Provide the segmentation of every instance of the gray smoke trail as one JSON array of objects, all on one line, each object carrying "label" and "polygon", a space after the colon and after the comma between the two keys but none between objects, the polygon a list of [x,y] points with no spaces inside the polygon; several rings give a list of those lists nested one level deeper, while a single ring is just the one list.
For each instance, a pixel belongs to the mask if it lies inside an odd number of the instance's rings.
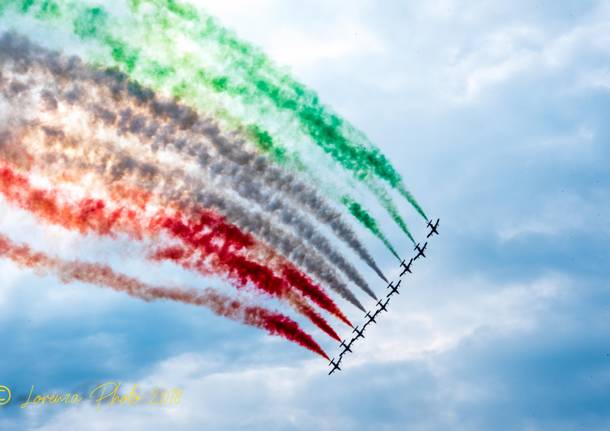
[{"label": "gray smoke trail", "polygon": [[[358,286],[370,295],[374,295],[364,279],[352,265],[332,247],[328,240],[317,232],[313,225],[279,197],[272,194],[263,192],[265,188],[253,171],[249,176],[240,164],[230,163],[214,154],[209,153],[199,138],[198,142],[191,138],[180,138],[173,124],[165,125],[158,119],[149,120],[143,115],[134,114],[131,108],[124,109],[116,114],[107,109],[108,104],[98,101],[93,110],[100,114],[107,126],[117,126],[120,133],[137,135],[141,140],[153,140],[153,150],[166,149],[170,147],[183,154],[188,154],[195,159],[204,172],[230,186],[243,198],[256,202],[262,209],[278,216],[279,220],[291,228],[314,247],[340,269]],[[170,101],[169,105],[156,104],[153,109],[156,114],[169,111],[175,113],[170,117],[184,120],[189,115]],[[222,143],[218,135],[211,136],[209,132],[206,136],[211,142]],[[205,130],[212,130],[204,124]]]},{"label": "gray smoke trail", "polygon": [[[153,139],[160,145],[171,146],[182,153],[198,160],[205,167],[203,162],[210,159],[204,147],[211,145],[220,157],[215,159],[215,175],[227,175],[234,171],[232,166],[238,166],[243,174],[231,181],[238,192],[243,193],[264,189],[260,180],[269,188],[277,190],[294,204],[311,212],[317,220],[329,226],[335,235],[341,239],[383,279],[387,280],[370,254],[360,242],[351,228],[342,220],[342,216],[310,187],[302,183],[292,175],[269,163],[267,159],[247,150],[244,143],[236,139],[230,140],[221,134],[217,126],[211,121],[202,119],[191,109],[171,101],[159,101],[152,92],[129,80],[127,76],[119,72],[109,70],[101,71],[86,67],[77,58],[65,59],[57,54],[34,46],[25,39],[8,34],[2,37],[2,52],[24,66],[47,68],[56,78],[66,83],[83,82],[95,83],[98,88],[95,93],[102,99],[89,105],[104,122],[111,123],[118,121],[120,130],[124,133],[131,133]],[[280,199],[276,199],[273,206],[262,204],[261,199],[268,203],[270,197],[248,193],[248,198],[256,201],[264,209],[281,212],[280,219],[294,228],[304,239],[317,248],[361,288],[372,294],[366,283],[355,268],[331,246],[327,239],[316,232],[315,228],[296,211]],[[112,112],[107,107],[124,102],[131,102],[149,112],[154,117],[147,120],[146,116],[134,114],[130,108]],[[112,98],[112,103],[99,92],[99,86],[106,87]],[[73,85],[67,94],[68,98],[77,98],[79,93]],[[156,119],[170,119],[171,123],[162,127]],[[177,131],[190,132],[188,137],[177,137]],[[197,138],[197,134],[207,138],[204,142]],[[239,180],[243,183],[235,185]]]},{"label": "gray smoke trail", "polygon": [[193,129],[210,138],[219,153],[235,163],[239,164],[245,177],[260,178],[267,187],[279,190],[293,202],[312,213],[322,223],[330,227],[334,234],[341,239],[386,282],[388,281],[370,254],[360,242],[354,232],[342,219],[341,214],[329,205],[310,187],[301,182],[292,175],[271,164],[267,158],[241,149],[245,144],[239,141],[233,142],[221,135],[219,130],[215,125],[206,126],[200,123],[195,125]]},{"label": "gray smoke trail", "polygon": [[[340,254],[333,248],[328,240],[317,232],[313,225],[303,218],[300,213],[284,203],[281,198],[262,191],[263,185],[254,177],[244,174],[239,166],[220,160],[207,152],[203,146],[195,147],[187,140],[168,139],[163,131],[155,142],[157,149],[171,147],[179,151],[197,151],[197,160],[200,167],[213,178],[221,180],[223,184],[228,185],[243,198],[257,203],[261,209],[272,214],[277,214],[280,221],[291,228],[336,266],[340,269],[358,286],[374,298],[374,295],[364,279],[352,265]],[[133,112],[129,109],[125,109],[120,113],[118,121],[118,129],[124,134],[135,129],[134,123],[141,131],[147,124],[143,117],[134,118]]]},{"label": "gray smoke trail", "polygon": [[[72,167],[87,167],[114,183],[122,179],[150,191],[154,191],[174,202],[179,203],[182,208],[193,210],[195,202],[206,208],[215,210],[243,230],[256,236],[308,271],[343,297],[359,308],[364,308],[336,273],[317,252],[304,244],[296,237],[273,225],[263,214],[250,210],[227,196],[216,192],[198,178],[190,176],[180,169],[165,170],[153,160],[149,161],[141,161],[127,151],[116,148],[114,144],[97,140],[93,138],[83,138],[78,148],[67,131],[57,128],[57,121],[50,126],[44,125],[42,121],[35,119],[28,124],[21,125],[26,129],[32,130],[37,127],[46,135],[45,146],[52,146],[52,141],[61,142],[59,154],[55,154],[50,157],[38,149],[39,155],[45,157],[47,168],[56,171],[67,171]],[[9,100],[18,97],[22,106],[26,105],[28,86],[4,78],[1,91]],[[40,92],[42,98],[54,97],[55,103],[50,109],[56,109],[62,98],[59,93],[53,93],[47,86],[45,91]],[[94,132],[94,124],[79,124],[72,127]],[[33,93],[39,91],[38,87],[29,86]],[[41,106],[34,101],[28,106]],[[67,108],[64,105],[62,114],[66,115]],[[64,151],[63,145],[71,151]],[[154,155],[151,150],[149,157]]]},{"label": "gray smoke trail", "polygon": [[[67,83],[83,81],[85,75],[96,81],[103,80],[110,91],[114,100],[103,99],[99,85],[95,88],[89,87],[85,94],[78,84],[68,84],[68,89],[64,91],[55,88],[55,96],[48,90],[43,91],[43,97],[50,106],[58,102],[54,98],[91,107],[107,126],[116,126],[124,134],[129,133],[154,141],[153,150],[170,146],[179,151],[196,157],[200,166],[214,178],[220,178],[227,183],[244,198],[255,201],[263,210],[278,214],[279,219],[311,244],[331,261],[362,289],[370,295],[375,297],[366,282],[354,267],[330,245],[328,240],[317,232],[315,228],[296,211],[281,200],[261,191],[263,185],[254,177],[250,177],[240,171],[244,170],[238,164],[229,164],[210,155],[202,145],[192,145],[192,140],[176,139],[175,126],[176,122],[180,127],[188,127],[196,117],[195,112],[171,102],[161,102],[154,100],[149,103],[151,110],[158,116],[169,118],[171,122],[161,127],[160,121],[154,120],[149,123],[144,115],[134,115],[131,108],[122,109],[118,115],[103,107],[122,101],[127,93],[138,95],[138,101],[151,98],[150,93],[140,88],[134,89],[134,84],[128,82],[124,76],[92,70],[84,67],[76,58],[65,61],[58,55],[42,51],[44,59],[30,53],[29,45],[15,49],[14,44],[6,43],[4,51],[12,54],[11,59],[17,61],[21,69],[47,65],[47,70]],[[212,131],[212,140],[221,146],[228,147],[216,131]],[[198,121],[206,130],[211,131],[209,123]],[[94,99],[96,103],[90,101],[96,94],[101,100]]]}]

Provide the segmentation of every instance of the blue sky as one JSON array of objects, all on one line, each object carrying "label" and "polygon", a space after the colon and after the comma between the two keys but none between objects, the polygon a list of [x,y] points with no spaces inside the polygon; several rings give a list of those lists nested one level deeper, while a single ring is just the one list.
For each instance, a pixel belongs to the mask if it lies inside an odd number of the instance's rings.
[{"label": "blue sky", "polygon": [[[13,406],[0,409],[0,430],[120,429],[309,430],[604,430],[610,428],[610,302],[609,286],[610,146],[610,1],[456,1],[422,2],[235,0],[200,3],[243,37],[259,45],[372,138],[401,171],[409,187],[430,214],[441,219],[441,236],[431,244],[429,258],[418,266],[382,324],[373,328],[340,373],[329,377],[324,363],[300,348],[192,307],[164,303],[148,304],[90,286],[60,284],[51,277],[40,277],[0,260],[0,382],[24,394],[33,383],[43,390],[75,390],[103,380],[184,388],[183,404],[166,409],[126,408],[96,410],[91,406],[21,410]],[[33,222],[0,202],[0,231],[32,235]],[[396,275],[395,261],[371,238],[371,248],[388,273]],[[121,265],[144,277],[157,277],[129,259]],[[404,208],[420,236],[424,227]],[[91,241],[83,253],[92,253],[101,246]],[[396,242],[401,235],[387,227]],[[60,252],[73,253],[66,242]],[[406,241],[399,249],[409,252]],[[58,245],[49,239],[49,250]]]}]

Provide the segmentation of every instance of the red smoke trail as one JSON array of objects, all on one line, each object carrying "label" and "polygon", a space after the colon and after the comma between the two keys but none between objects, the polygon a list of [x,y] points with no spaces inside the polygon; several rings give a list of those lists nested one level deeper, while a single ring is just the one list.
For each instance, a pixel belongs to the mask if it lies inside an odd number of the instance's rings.
[{"label": "red smoke trail", "polygon": [[[318,314],[304,299],[301,294],[291,290],[291,285],[282,278],[276,276],[272,270],[235,253],[229,249],[243,247],[246,243],[243,233],[232,226],[227,226],[220,223],[208,233],[201,233],[208,224],[201,223],[206,216],[199,219],[200,223],[191,225],[180,215],[168,216],[164,215],[156,218],[151,224],[155,226],[160,226],[170,231],[173,235],[192,247],[191,249],[178,246],[167,247],[156,251],[152,258],[170,260],[184,267],[197,270],[205,275],[208,271],[207,267],[211,264],[216,271],[226,273],[231,280],[236,281],[236,286],[240,287],[251,283],[272,296],[288,299],[295,308],[331,337],[339,341],[341,340],[336,333],[323,317]],[[193,263],[192,258],[194,249],[202,252],[201,258]],[[224,239],[222,246],[216,245],[213,240],[217,234]]]},{"label": "red smoke trail", "polygon": [[[237,250],[246,249],[254,245],[256,241],[250,234],[243,233],[236,227],[225,222],[224,218],[208,210],[193,210],[193,216],[187,218],[175,213],[169,215],[162,211],[158,211],[145,228],[138,213],[142,212],[150,197],[148,193],[122,187],[113,187],[110,191],[112,198],[130,201],[134,197],[140,211],[123,207],[114,210],[108,209],[105,203],[98,199],[83,199],[74,205],[59,205],[59,196],[56,191],[35,189],[30,184],[26,177],[17,173],[8,165],[0,167],[0,190],[7,198],[21,207],[36,214],[52,223],[85,233],[90,230],[103,235],[112,234],[114,228],[118,226],[135,238],[142,239],[145,230],[149,233],[155,234],[162,229],[170,232],[189,246],[204,250],[206,255],[214,254],[220,256],[220,264],[243,283],[250,281],[270,294],[276,295],[292,285],[321,308],[329,312],[351,326],[350,322],[326,293],[291,263],[284,261],[282,268],[287,281],[275,276],[270,269],[238,255]],[[191,257],[194,251],[172,249],[157,253],[159,258],[183,261],[187,257]],[[196,268],[200,271],[206,270],[202,264]],[[222,248],[213,244],[218,242],[223,243]],[[248,271],[240,270],[239,266],[247,267]]]},{"label": "red smoke trail", "polygon": [[[287,262],[283,263],[282,268],[283,278],[278,277],[268,268],[231,252],[231,249],[239,250],[254,245],[255,240],[250,234],[244,233],[234,226],[226,223],[223,218],[217,215],[212,215],[195,210],[195,215],[186,219],[178,215],[156,217],[153,225],[162,227],[170,231],[173,235],[192,247],[205,250],[205,254],[216,254],[219,258],[220,264],[227,265],[225,269],[235,276],[243,283],[251,281],[257,284],[263,284],[271,295],[278,295],[293,286],[319,306],[337,317],[348,325],[352,326],[350,322],[328,295],[308,277],[291,264]],[[162,251],[158,251],[156,256],[167,259],[181,260],[184,256],[174,247]],[[224,245],[219,248],[212,243],[212,233],[224,239]],[[211,228],[211,233],[207,235],[201,233],[205,227]]]},{"label": "red smoke trail", "polygon": [[300,313],[304,315],[319,328],[338,342],[342,341],[339,336],[323,317],[312,308],[304,299],[301,295],[294,295],[294,291],[289,295],[289,299],[293,305]]},{"label": "red smoke trail", "polygon": [[[107,172],[106,162],[110,165],[121,164],[119,155],[115,161],[112,155],[104,155],[88,150],[83,153],[87,162],[80,165],[76,162],[68,163],[62,162],[53,167],[48,166],[47,162],[62,158],[64,151],[71,154],[74,148],[80,148],[80,139],[67,136],[62,132],[56,131],[52,133],[45,128],[44,138],[37,133],[35,127],[25,126],[13,134],[13,139],[7,139],[2,149],[2,153],[7,155],[6,160],[28,173],[34,167],[53,182],[68,182],[80,184],[83,177],[92,172],[106,171],[97,179],[108,192],[115,204],[122,205],[121,201],[126,202],[125,206],[133,207],[135,203],[143,213],[153,197],[154,192],[125,187],[111,172]],[[178,208],[172,207],[182,201],[182,206],[188,213],[188,218],[180,222],[186,224],[189,231],[195,233],[181,239],[193,247],[199,247],[194,236],[202,230],[219,232],[218,241],[222,242],[233,251],[244,250],[243,254],[273,270],[276,276],[281,277],[315,304],[351,326],[349,321],[339,308],[320,286],[316,284],[289,260],[280,255],[266,244],[258,242],[251,234],[242,232],[239,228],[226,222],[223,217],[208,210],[202,210],[200,206],[188,201],[186,196],[176,202],[168,203],[164,193],[156,197],[164,207],[169,206],[172,211],[165,218],[173,218]],[[155,184],[166,180],[165,175],[151,168],[144,175],[146,180]],[[35,156],[24,157],[24,146],[19,142],[26,142],[26,147],[29,141]],[[40,147],[59,147],[60,152],[41,152]],[[166,251],[170,258],[177,258],[177,250]],[[105,142],[97,142],[92,148],[101,148],[105,146]],[[165,228],[156,224],[155,229]],[[192,258],[193,252],[186,254]],[[120,177],[126,173],[121,170]],[[109,156],[112,162],[107,161]]]},{"label": "red smoke trail", "polygon": [[55,273],[65,283],[76,281],[105,286],[117,291],[148,301],[163,299],[177,301],[210,308],[215,313],[246,324],[264,329],[270,334],[281,336],[306,348],[328,359],[327,355],[308,333],[303,331],[298,324],[285,315],[255,306],[244,306],[238,301],[225,296],[211,289],[206,289],[202,291],[154,286],[143,283],[136,279],[114,272],[109,266],[75,261],[66,261],[38,252],[34,252],[26,245],[16,245],[6,237],[0,234],[0,257],[7,257],[19,265],[39,271],[44,270]]},{"label": "red smoke trail", "polygon": [[284,276],[291,285],[296,286],[307,286],[308,297],[322,308],[328,311],[336,316],[345,323],[351,327],[354,327],[351,323],[332,300],[326,294],[320,287],[313,283],[313,281],[306,275],[293,266],[287,264],[284,266],[282,271]]},{"label": "red smoke trail", "polygon": [[[203,252],[203,256],[216,256],[213,262],[216,269],[220,268],[233,279],[237,279],[242,287],[250,282],[271,295],[282,298],[289,297],[299,310],[321,329],[333,338],[340,341],[339,337],[326,321],[302,299],[301,295],[291,295],[291,285],[300,287],[302,291],[307,281],[294,277],[295,283],[289,283],[286,279],[276,276],[270,268],[248,259],[231,251],[231,248],[237,248],[246,247],[254,243],[253,238],[236,228],[218,220],[214,220],[214,227],[208,234],[202,234],[204,227],[209,227],[212,216],[200,216],[198,223],[194,224],[179,215],[158,217],[152,224],[169,230],[176,238],[180,238],[183,242]],[[188,251],[174,246],[157,252],[153,258],[162,258],[171,260],[184,266],[185,259],[192,256]],[[213,239],[215,235],[221,236],[224,240],[221,247],[214,244]],[[194,268],[205,273],[206,266],[196,261]],[[338,317],[345,321],[343,315],[339,312]],[[206,259],[205,263],[210,263],[210,259]],[[298,273],[295,269],[289,270]]]},{"label": "red smoke trail", "polygon": [[[200,260],[195,269],[205,274],[211,273],[206,264],[213,263],[214,272],[224,272],[240,287],[250,282],[264,292],[280,298],[287,298],[290,291],[290,284],[275,275],[270,269],[236,254],[229,250],[250,246],[253,240],[234,227],[226,224],[220,216],[207,212],[201,212],[198,222],[191,225],[183,221],[180,214],[171,216],[160,214],[154,217],[147,227],[142,228],[141,214],[133,210],[122,207],[111,211],[103,201],[98,199],[82,199],[76,204],[60,203],[59,195],[54,191],[33,188],[25,177],[14,172],[9,166],[0,167],[0,190],[9,200],[51,222],[84,233],[89,230],[109,236],[118,228],[136,237],[141,238],[144,230],[154,234],[161,228],[168,230],[177,238],[203,252],[205,256],[216,256],[216,259],[206,259],[205,263]],[[334,339],[340,338],[329,324],[301,298],[291,295],[291,303],[321,329]],[[182,266],[192,268],[185,263],[193,256],[194,250],[175,246],[158,252],[153,258],[171,260]],[[213,243],[216,237],[222,239],[222,248]],[[205,229],[210,233],[202,233]]]},{"label": "red smoke trail", "polygon": [[70,230],[76,230],[82,233],[92,231],[102,235],[111,235],[115,226],[119,225],[133,237],[139,239],[143,238],[143,231],[135,221],[137,213],[132,210],[123,209],[107,210],[104,203],[100,200],[87,198],[80,200],[78,204],[71,206],[59,204],[59,194],[54,191],[33,188],[27,178],[17,173],[9,167],[0,165],[0,192],[10,201],[22,208],[53,224],[59,225]]},{"label": "red smoke trail", "polygon": [[[335,340],[340,341],[339,336],[323,317],[310,306],[299,292],[290,290],[288,285],[282,279],[275,277],[269,269],[255,263],[246,261],[240,256],[229,258],[222,263],[215,259],[212,266],[229,274],[232,280],[237,279],[236,287],[240,288],[247,284],[249,280],[254,280],[260,284],[262,290],[274,296],[287,299],[294,308],[306,317],[319,328]],[[176,246],[172,246],[157,250],[151,258],[157,260],[170,260],[188,269],[195,270],[205,275],[208,271],[205,264],[200,261],[192,261],[194,250]],[[204,253],[210,250],[206,246]]]},{"label": "red smoke trail", "polygon": [[[290,340],[306,347],[322,356],[328,360],[331,360],[328,356],[315,342],[309,335],[300,330],[298,324],[287,317],[276,312],[273,316],[265,316],[265,328],[272,334],[279,334]],[[313,343],[317,349],[310,345]]]}]

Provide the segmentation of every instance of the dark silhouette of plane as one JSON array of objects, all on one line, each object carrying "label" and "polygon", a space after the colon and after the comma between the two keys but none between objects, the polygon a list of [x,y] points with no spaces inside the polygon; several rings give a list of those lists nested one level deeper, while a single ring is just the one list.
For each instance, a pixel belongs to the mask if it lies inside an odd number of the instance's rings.
[{"label": "dark silhouette of plane", "polygon": [[398,289],[401,283],[401,281],[400,279],[396,285],[394,285],[390,282],[387,287],[391,289],[391,291],[387,294],[387,298],[388,298],[395,293],[398,294],[400,294],[399,293]]},{"label": "dark silhouette of plane", "polygon": [[370,322],[377,323],[375,319],[376,315],[377,314],[371,315],[368,311],[365,316],[366,317],[370,320],[367,321],[367,324],[372,323]]},{"label": "dark silhouette of plane", "polygon": [[427,256],[424,254],[424,250],[425,252],[427,245],[427,241],[422,248],[419,243],[415,246],[414,250],[415,250],[418,252],[416,256],[415,256],[413,260],[415,260],[419,258],[421,256],[425,258]]},{"label": "dark silhouette of plane", "polygon": [[352,341],[354,341],[358,339],[359,338],[365,338],[364,334],[363,336],[364,330],[364,328],[361,330],[358,329],[358,326],[356,326],[352,332],[352,333],[356,333],[358,334],[354,337]]},{"label": "dark silhouette of plane", "polygon": [[347,344],[345,344],[345,340],[341,341],[340,346],[340,347],[344,347],[344,349],[342,353],[341,351],[341,356],[347,352],[350,351],[348,352],[352,353],[351,346],[353,344],[354,340],[353,339]]},{"label": "dark silhouette of plane", "polygon": [[387,306],[390,301],[389,297],[384,304],[382,301],[383,300],[379,300],[377,304],[379,307],[379,312],[384,311],[388,312]]},{"label": "dark silhouette of plane", "polygon": [[432,224],[432,221],[429,221],[427,226],[432,230],[428,233],[427,238],[429,238],[434,234],[439,235],[438,231],[437,229],[439,225],[440,219],[437,218],[437,220],[435,224]]},{"label": "dark silhouette of plane", "polygon": [[340,372],[341,368],[339,366],[341,361],[334,362],[334,357],[331,361],[330,359],[329,365],[332,365],[333,367],[329,373],[327,374],[330,375],[337,370],[339,370]]},{"label": "dark silhouette of plane", "polygon": [[400,265],[403,269],[404,268],[400,275],[401,278],[406,272],[412,273],[411,270],[411,266],[413,262],[413,260],[411,257],[408,264],[405,264],[405,260],[402,261]]}]

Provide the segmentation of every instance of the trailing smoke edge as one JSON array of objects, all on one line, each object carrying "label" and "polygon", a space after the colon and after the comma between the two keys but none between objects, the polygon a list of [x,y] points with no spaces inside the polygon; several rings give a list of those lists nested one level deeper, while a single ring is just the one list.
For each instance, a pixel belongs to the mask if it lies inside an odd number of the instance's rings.
[{"label": "trailing smoke edge", "polygon": [[262,307],[248,306],[241,304],[238,300],[230,298],[211,288],[201,289],[186,289],[149,285],[127,276],[114,272],[109,266],[75,261],[66,261],[31,250],[27,245],[13,243],[8,237],[0,234],[0,257],[8,258],[20,266],[33,269],[38,273],[45,272],[56,275],[63,283],[77,281],[106,287],[146,301],[161,300],[179,301],[188,304],[205,307],[218,315],[266,330],[269,334],[281,336],[302,346],[328,359],[326,354],[313,338],[301,330],[298,324],[288,317],[279,313],[270,311]]},{"label": "trailing smoke edge", "polygon": [[[170,260],[188,269],[194,269],[205,275],[212,273],[223,273],[239,288],[243,288],[249,282],[269,295],[298,301],[298,309],[315,323],[332,336],[337,336],[320,317],[313,313],[309,306],[296,296],[302,294],[310,298],[319,306],[351,325],[332,300],[328,297],[304,275],[287,263],[282,265],[282,274],[278,276],[270,269],[243,255],[240,251],[253,245],[253,239],[226,224],[223,219],[208,211],[199,210],[191,220],[165,210],[147,214],[146,205],[140,196],[137,207],[129,202],[132,197],[143,195],[136,190],[116,189],[112,192],[115,200],[112,205],[98,198],[72,199],[64,192],[33,187],[25,176],[18,174],[5,163],[0,169],[0,193],[11,203],[32,213],[44,221],[83,233],[93,232],[99,235],[127,234],[134,240],[146,235],[155,237],[162,231],[182,241],[182,245],[158,243],[151,255],[155,260]],[[199,252],[208,257],[214,257],[213,261],[207,263],[191,259]],[[205,235],[199,235],[203,228],[210,232]],[[62,169],[60,175],[65,176],[69,169]],[[222,248],[216,245],[218,239],[222,240]],[[290,293],[290,286],[297,290]],[[74,178],[84,178],[80,175]]]},{"label": "trailing smoke edge", "polygon": [[[81,230],[93,230],[101,234],[105,232],[110,233],[109,228],[114,225],[121,224],[121,220],[116,216],[124,211],[117,212],[113,210],[104,211],[105,206],[100,206],[98,200],[86,199],[71,208],[54,199],[54,195],[37,189],[30,189],[27,179],[14,174],[7,167],[1,167],[0,172],[0,184],[2,193],[12,201],[16,201],[23,209],[34,206],[48,218],[65,227],[70,227]],[[237,268],[244,266],[248,262],[242,261],[238,262]],[[336,339],[336,333],[330,330],[332,337]],[[131,219],[132,214],[127,212],[127,218]],[[321,323],[318,321],[312,319],[316,323]],[[306,316],[311,318],[310,313]],[[84,213],[88,217],[83,217]],[[136,216],[136,220],[141,219]]]},{"label": "trailing smoke edge", "polygon": [[[188,109],[171,102],[158,101],[146,90],[129,81],[123,76],[87,68],[74,58],[66,59],[35,47],[20,38],[6,34],[2,40],[2,53],[6,54],[5,65],[9,59],[15,62],[19,72],[17,83],[8,84],[9,89],[14,86],[15,97],[23,98],[24,92],[33,90],[23,83],[23,73],[30,71],[36,76],[33,72],[39,69],[43,76],[39,77],[36,91],[42,94],[48,106],[56,107],[58,101],[63,100],[70,105],[78,105],[93,112],[97,121],[109,128],[117,127],[120,135],[136,135],[141,142],[157,151],[163,148],[170,147],[180,154],[197,161],[205,174],[212,180],[218,177],[245,199],[255,202],[261,209],[268,231],[274,230],[273,223],[264,215],[277,213],[279,219],[297,235],[308,242],[329,261],[339,268],[358,286],[374,298],[372,291],[357,270],[298,212],[282,202],[281,198],[272,191],[266,194],[256,177],[240,172],[241,166],[229,163],[224,158],[213,158],[202,144],[202,135],[184,133],[177,140],[175,133],[168,133],[176,122],[188,118],[189,129],[208,130],[203,136],[217,147],[225,145],[219,137],[217,130],[195,120],[196,115]],[[354,250],[385,280],[384,276],[363,246],[358,242],[353,232],[347,232],[339,219],[335,219],[337,226]],[[237,204],[224,196],[226,203],[219,203],[225,208],[236,208]],[[206,184],[200,180],[194,188],[205,190]],[[139,99],[132,95],[130,100],[130,88],[132,93],[148,95]],[[286,237],[285,233],[276,232],[272,238]],[[294,241],[284,249],[297,249]],[[47,75],[55,80],[47,83],[44,79]],[[79,83],[86,83],[85,91]],[[312,257],[312,249],[305,253]],[[107,109],[116,105],[114,112]],[[273,246],[279,246],[276,241]]]},{"label": "trailing smoke edge", "polygon": [[[263,213],[257,212],[238,203],[216,188],[211,188],[198,179],[173,170],[163,175],[171,181],[182,175],[183,188],[165,191],[165,195],[178,196],[186,196],[188,201],[197,201],[205,207],[219,211],[243,230],[253,233],[285,254],[329,285],[342,296],[360,308],[363,307],[328,264],[328,260],[324,259],[293,236],[273,224],[271,220]],[[157,181],[151,181],[151,174],[157,173],[161,176],[164,172],[162,167],[140,162],[133,155],[122,153],[114,157],[111,151],[107,154],[99,154],[107,147],[113,148],[111,143],[106,143],[102,146],[93,139],[88,137],[77,144],[84,147],[89,146],[104,163],[104,169],[114,176],[132,176],[140,186],[147,183],[151,186],[156,185]],[[46,89],[44,81],[38,87],[30,88],[25,84],[13,82],[7,78],[7,98],[17,98],[23,102],[29,89],[47,99],[51,99],[53,111],[65,96],[70,100],[64,109],[79,105],[88,106],[87,100],[80,100],[84,93],[75,91],[72,86],[64,93],[53,89],[54,80]],[[107,124],[106,116],[102,116],[96,124],[85,125],[80,123],[70,126],[89,133],[101,124],[112,127],[115,123]],[[24,75],[33,65],[29,58],[25,58],[25,66],[18,66],[22,73],[16,78],[22,80],[28,75]],[[51,125],[44,129],[45,133],[63,136],[64,132]],[[31,103],[34,108],[28,115],[35,116],[41,104]],[[353,277],[359,281],[359,285],[371,291],[357,274]],[[58,62],[53,62],[53,68],[57,71],[62,65]],[[155,146],[154,140],[149,147]],[[29,50],[25,49],[18,52],[26,52]]]}]

